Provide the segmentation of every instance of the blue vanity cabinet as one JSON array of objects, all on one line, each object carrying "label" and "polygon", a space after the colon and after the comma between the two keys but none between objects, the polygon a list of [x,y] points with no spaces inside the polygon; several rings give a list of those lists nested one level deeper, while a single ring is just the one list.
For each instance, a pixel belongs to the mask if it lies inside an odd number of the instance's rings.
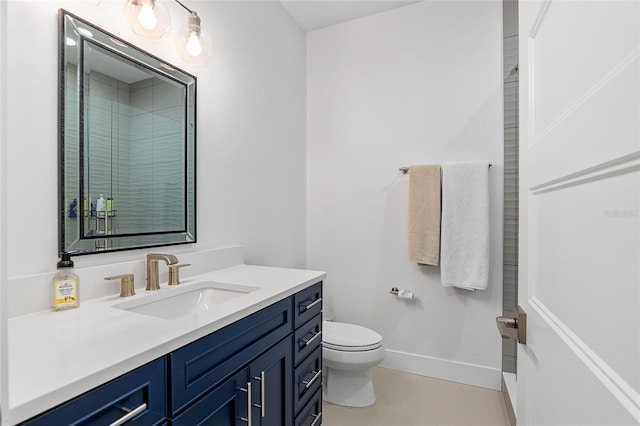
[{"label": "blue vanity cabinet", "polygon": [[110,425],[120,420],[129,425],[143,425],[147,426],[164,424],[167,414],[166,387],[166,357],[162,357],[90,391],[21,424],[35,426],[70,425]]},{"label": "blue vanity cabinet", "polygon": [[187,426],[203,425],[226,426],[288,426],[296,424],[320,425],[319,406],[321,402],[321,306],[322,282],[312,286],[171,352],[164,356],[27,421],[23,425],[110,425],[124,417],[123,425],[158,426],[164,425]]}]

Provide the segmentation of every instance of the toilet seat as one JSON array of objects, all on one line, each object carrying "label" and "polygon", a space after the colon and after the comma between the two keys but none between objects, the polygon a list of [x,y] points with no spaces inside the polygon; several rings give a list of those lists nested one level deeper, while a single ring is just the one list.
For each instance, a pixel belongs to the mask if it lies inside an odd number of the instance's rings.
[{"label": "toilet seat", "polygon": [[382,346],[382,336],[379,334],[367,328],[352,324],[343,323],[337,322],[323,321],[323,347],[331,350],[350,352],[360,352],[378,349]]}]

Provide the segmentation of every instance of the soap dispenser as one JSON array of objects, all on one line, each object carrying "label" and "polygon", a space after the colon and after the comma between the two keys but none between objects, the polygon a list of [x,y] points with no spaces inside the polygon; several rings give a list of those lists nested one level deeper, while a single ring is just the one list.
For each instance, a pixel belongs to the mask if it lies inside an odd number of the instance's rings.
[{"label": "soap dispenser", "polygon": [[53,293],[52,308],[57,311],[79,307],[79,277],[74,273],[73,268],[74,264],[69,253],[62,253],[61,260],[56,264],[59,270],[53,279],[52,286]]}]

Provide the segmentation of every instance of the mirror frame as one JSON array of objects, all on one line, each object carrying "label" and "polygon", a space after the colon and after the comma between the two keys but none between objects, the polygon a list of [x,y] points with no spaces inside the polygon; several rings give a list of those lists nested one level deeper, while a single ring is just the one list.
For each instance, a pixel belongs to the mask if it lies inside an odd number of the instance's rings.
[{"label": "mirror frame", "polygon": [[[196,243],[196,88],[197,84],[196,77],[63,9],[59,9],[59,88],[58,125],[59,129],[58,142],[58,164],[59,168],[58,187],[59,255],[70,252],[73,256],[173,245]],[[84,145],[86,136],[84,130],[84,114],[83,59],[82,47],[85,42],[98,46],[136,66],[153,72],[184,86],[185,90],[184,104],[185,114],[184,119],[185,157],[184,169],[185,179],[184,209],[185,213],[185,229],[168,231],[119,234],[107,234],[87,235],[83,232],[84,222],[84,213],[81,201],[77,222],[78,238],[72,242],[66,241],[67,211],[68,194],[65,194],[65,178],[69,172],[71,177],[79,178],[77,200],[81,200],[84,192],[82,171],[84,159]],[[79,79],[76,103],[77,134],[78,142],[71,142],[78,147],[78,167],[69,167],[65,161],[65,111],[67,107],[66,90],[66,65],[68,61],[66,35],[68,29],[72,29],[76,37]],[[84,247],[79,244],[87,240],[95,240],[92,247]]]}]

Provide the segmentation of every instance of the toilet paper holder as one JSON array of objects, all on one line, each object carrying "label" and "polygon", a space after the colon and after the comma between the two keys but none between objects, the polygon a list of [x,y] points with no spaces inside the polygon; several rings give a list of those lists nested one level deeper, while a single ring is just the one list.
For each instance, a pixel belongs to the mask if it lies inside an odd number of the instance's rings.
[{"label": "toilet paper holder", "polygon": [[390,291],[389,293],[398,297],[402,299],[414,299],[414,294],[412,291],[405,289],[401,289],[401,290],[396,287],[393,287]]}]

